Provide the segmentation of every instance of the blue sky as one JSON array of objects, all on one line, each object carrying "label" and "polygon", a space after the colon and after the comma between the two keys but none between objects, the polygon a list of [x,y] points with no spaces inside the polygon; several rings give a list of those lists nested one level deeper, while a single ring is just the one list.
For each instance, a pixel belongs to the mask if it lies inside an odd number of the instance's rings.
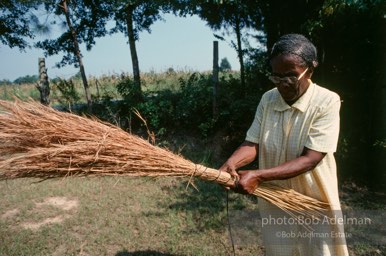
[{"label": "blue sky", "polygon": [[[176,17],[172,15],[164,15],[165,21],[157,21],[151,28],[151,33],[146,32],[142,32],[137,43],[137,49],[141,73],[153,70],[156,72],[162,72],[171,67],[177,70],[187,70],[200,71],[211,70],[213,63],[212,57],[213,53],[212,45],[214,40],[218,40],[213,35],[213,31],[201,20],[196,16],[184,18]],[[96,44],[91,51],[87,52],[84,47],[81,48],[84,58],[85,69],[88,76],[98,76],[126,72],[132,73],[132,69],[129,45],[127,43],[127,39],[121,34],[112,35],[96,40]],[[12,81],[19,77],[27,75],[37,75],[38,71],[38,58],[43,56],[43,51],[38,49],[26,49],[26,52],[21,52],[17,49],[11,49],[7,46],[0,44],[0,80],[4,79],[8,79]],[[58,76],[67,79],[79,71],[71,66],[69,66],[59,69],[54,67],[54,64],[60,60],[62,56],[56,56],[46,57],[46,65],[49,77],[53,78]],[[219,59],[226,57],[234,70],[238,70],[239,66],[236,53],[229,45],[230,38],[227,42],[219,41]],[[55,31],[50,37],[55,38]]]}]

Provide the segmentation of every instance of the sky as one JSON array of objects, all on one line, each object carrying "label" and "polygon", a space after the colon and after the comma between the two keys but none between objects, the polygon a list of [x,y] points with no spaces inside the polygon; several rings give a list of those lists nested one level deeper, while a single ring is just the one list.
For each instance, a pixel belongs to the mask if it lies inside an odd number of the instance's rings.
[{"label": "sky", "polygon": [[[152,25],[150,34],[146,31],[140,33],[137,43],[137,50],[141,72],[147,72],[151,71],[162,72],[171,67],[175,70],[204,71],[211,70],[213,65],[213,40],[219,40],[214,37],[214,33],[202,20],[195,16],[182,18],[171,15],[164,15],[165,21],[158,21]],[[130,49],[126,39],[123,34],[110,35],[96,40],[96,44],[89,52],[81,46],[86,75],[98,77],[103,75],[120,74],[124,72],[132,73]],[[23,52],[16,48],[11,49],[7,46],[0,44],[0,80],[7,79],[13,82],[16,78],[28,75],[38,75],[38,57],[44,57],[43,51],[35,48],[27,49]],[[46,67],[49,78],[59,77],[68,78],[76,74],[79,70],[69,65],[60,69],[53,66],[62,59],[62,55],[46,56]],[[230,38],[226,41],[219,41],[219,61],[226,57],[230,63],[233,70],[239,70],[236,51],[230,47]],[[54,40],[60,31],[53,31],[49,36]],[[41,40],[46,38],[39,37],[36,39]]]}]

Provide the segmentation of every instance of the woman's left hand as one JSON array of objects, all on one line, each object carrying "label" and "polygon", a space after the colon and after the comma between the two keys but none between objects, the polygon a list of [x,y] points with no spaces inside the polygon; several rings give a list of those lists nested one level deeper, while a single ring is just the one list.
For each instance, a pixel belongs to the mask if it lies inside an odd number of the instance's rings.
[{"label": "woman's left hand", "polygon": [[257,189],[261,182],[261,180],[259,176],[259,171],[253,170],[249,170],[247,171],[238,171],[240,178],[234,189],[234,191],[242,194],[251,194]]}]

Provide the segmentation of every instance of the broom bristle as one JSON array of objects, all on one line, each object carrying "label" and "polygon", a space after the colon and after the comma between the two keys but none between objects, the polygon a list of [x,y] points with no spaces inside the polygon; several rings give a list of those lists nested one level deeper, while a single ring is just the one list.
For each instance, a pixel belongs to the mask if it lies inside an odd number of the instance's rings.
[{"label": "broom bristle", "polygon": [[[234,185],[234,180],[229,174],[199,165],[169,151],[152,145],[148,142],[117,127],[99,120],[83,117],[69,113],[60,112],[35,102],[16,102],[0,101],[0,105],[3,109],[0,114],[0,176],[4,179],[27,177],[34,177],[44,179],[71,176],[110,176],[114,175],[125,176],[195,176],[205,180],[214,181],[223,185]],[[294,190],[280,187],[269,184],[263,184],[253,193],[256,195],[274,204],[289,213],[294,212],[309,216],[318,215],[324,210],[328,208],[328,204],[298,193]]]}]

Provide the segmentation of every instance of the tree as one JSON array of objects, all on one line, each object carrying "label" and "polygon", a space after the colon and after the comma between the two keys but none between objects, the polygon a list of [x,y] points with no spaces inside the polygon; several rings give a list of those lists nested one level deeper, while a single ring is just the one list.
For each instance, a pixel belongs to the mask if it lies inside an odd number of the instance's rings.
[{"label": "tree", "polygon": [[231,65],[226,57],[224,58],[222,58],[220,64],[220,71],[230,71],[232,69]]},{"label": "tree", "polygon": [[278,0],[259,0],[257,4],[263,18],[262,20],[267,39],[267,48],[270,49],[273,45],[273,44],[281,35],[289,33],[305,33],[306,31],[305,25],[307,21],[317,16],[325,0],[316,0],[312,1],[306,0],[286,1]]},{"label": "tree", "polygon": [[[86,1],[76,0],[70,1],[66,0],[54,1],[45,1],[45,8],[48,13],[54,12],[61,21],[61,24],[66,26],[67,30],[60,36],[56,39],[50,40],[45,40],[37,43],[36,46],[45,50],[45,55],[51,56],[62,52],[65,54],[60,62],[56,64],[58,68],[67,65],[73,65],[79,68],[84,88],[89,111],[91,112],[92,106],[92,101],[82,56],[80,48],[80,44],[84,43],[89,51],[95,43],[95,38],[104,36],[107,33],[106,24],[110,16],[110,14],[106,4],[102,1],[97,0],[91,1]],[[51,25],[55,25],[58,19],[51,22]]]},{"label": "tree", "polygon": [[331,0],[325,1],[318,15],[309,20],[305,25],[309,35],[317,45],[321,58],[320,70],[316,74],[316,78],[338,93],[343,101],[341,111],[341,138],[347,145],[341,143],[341,147],[345,147],[340,153],[350,159],[342,159],[340,165],[345,169],[345,174],[373,188],[385,187],[386,181],[386,175],[380,171],[386,169],[385,148],[378,143],[386,140],[385,106],[386,102],[385,63],[386,41],[384,10],[384,1],[368,1],[364,0],[352,1]]},{"label": "tree", "polygon": [[128,42],[130,47],[131,59],[133,69],[134,85],[139,97],[141,97],[141,84],[139,62],[136,47],[136,43],[139,39],[139,33],[145,30],[146,31],[151,32],[150,28],[153,23],[160,19],[162,19],[161,14],[162,9],[166,9],[168,5],[166,1],[143,1],[135,0],[129,1],[117,0],[111,2],[111,8],[116,25],[111,31],[111,33],[115,33],[120,32],[125,34],[128,38]]},{"label": "tree", "polygon": [[35,38],[29,27],[31,17],[30,8],[36,8],[36,4],[32,1],[26,1],[26,2],[10,0],[4,0],[0,2],[0,42],[5,45],[8,45],[10,48],[17,47],[21,49],[25,49],[28,45],[26,38],[32,39]]},{"label": "tree", "polygon": [[[236,42],[232,41],[231,42],[232,47],[236,50],[240,65],[241,86],[244,93],[246,92],[245,69],[244,57],[246,53],[246,49],[242,46],[249,41],[246,37],[245,30],[249,28],[254,28],[258,30],[262,25],[262,18],[257,5],[257,1],[245,0],[238,0],[236,1],[207,1],[203,3],[199,0],[193,12],[199,15],[203,19],[207,21],[208,26],[217,31],[224,29],[227,34],[235,33],[236,38]],[[222,36],[217,36],[218,39],[224,40]]]}]

